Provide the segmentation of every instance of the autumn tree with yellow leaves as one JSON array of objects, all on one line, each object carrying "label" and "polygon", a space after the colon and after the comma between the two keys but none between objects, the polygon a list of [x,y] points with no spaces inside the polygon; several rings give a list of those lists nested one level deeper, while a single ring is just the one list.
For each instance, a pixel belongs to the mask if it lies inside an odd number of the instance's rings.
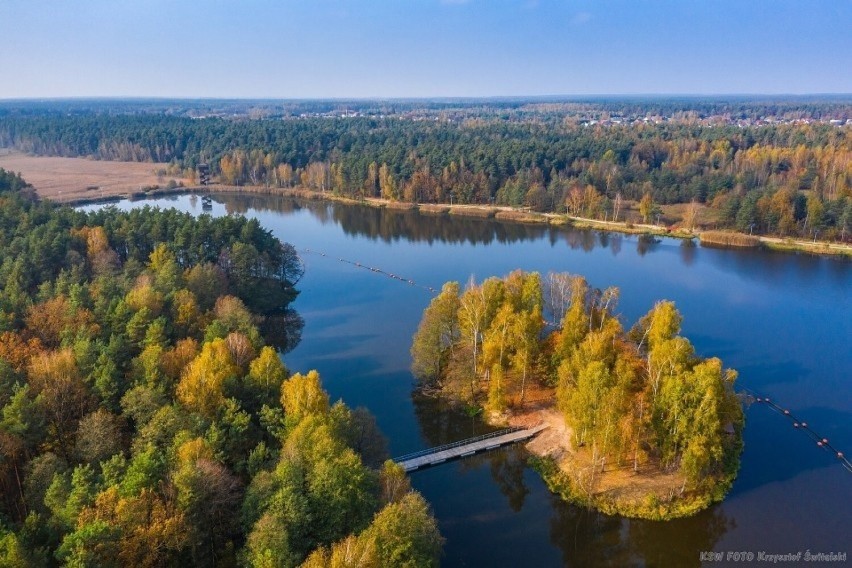
[{"label": "autumn tree with yellow leaves", "polygon": [[[524,409],[525,396],[531,384],[541,390],[554,389],[553,405],[564,415],[573,448],[585,448],[593,465],[586,483],[593,487],[595,478],[608,468],[649,466],[682,475],[681,493],[689,493],[706,504],[723,496],[735,476],[741,447],[742,410],[733,389],[736,372],[724,369],[720,359],[698,357],[689,341],[680,335],[681,316],[671,302],[661,301],[628,332],[617,315],[618,288],[594,289],[580,276],[550,273],[543,283],[538,274],[516,271],[502,279],[490,278],[479,284],[471,281],[461,294],[456,283],[448,283],[429,305],[412,342],[413,371],[420,377],[422,386],[469,405],[482,405],[495,416]],[[458,329],[454,334],[440,334],[441,328]]]},{"label": "autumn tree with yellow leaves", "polygon": [[[265,316],[278,314],[294,296],[301,265],[293,250],[252,221],[234,217],[201,220],[173,211],[156,210],[79,212],[27,199],[25,182],[0,170],[0,226],[14,228],[0,244],[0,407],[0,566],[32,567],[59,564],[73,566],[297,566],[315,552],[349,539],[362,539],[385,559],[416,557],[403,551],[426,546],[436,560],[441,541],[424,501],[413,493],[404,472],[386,462],[387,444],[367,410],[331,402],[316,371],[290,374],[280,357],[286,345],[273,343],[262,331]],[[247,176],[259,176],[272,162],[251,152],[234,157]],[[413,499],[421,505],[398,512],[393,507]],[[420,522],[424,530],[408,534],[402,529]]]}]

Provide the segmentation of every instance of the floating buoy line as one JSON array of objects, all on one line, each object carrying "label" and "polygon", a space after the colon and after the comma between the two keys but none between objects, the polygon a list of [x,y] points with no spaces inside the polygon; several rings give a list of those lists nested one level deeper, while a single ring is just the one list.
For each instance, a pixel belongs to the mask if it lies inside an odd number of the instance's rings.
[{"label": "floating buoy line", "polygon": [[[806,422],[797,418],[791,411],[780,406],[770,398],[758,394],[748,389],[742,389],[752,403],[764,404],[777,413],[788,418],[794,428],[803,432],[815,442],[817,446],[834,455],[846,470],[852,473],[852,463],[842,451],[831,444],[829,440],[818,433]],[[439,292],[435,288],[417,283],[413,280],[360,262],[337,257],[337,261],[383,276],[423,289],[433,294]],[[321,251],[304,248],[301,252],[318,255],[330,259],[334,258]]]},{"label": "floating buoy line", "polygon": [[808,423],[798,418],[788,409],[784,408],[770,398],[758,394],[748,389],[743,389],[751,402],[766,405],[771,409],[789,420],[794,429],[804,432],[807,435],[815,442],[818,447],[832,454],[841,464],[846,470],[852,473],[852,464],[846,454],[831,444],[830,440],[816,432]]},{"label": "floating buoy line", "polygon": [[[349,264],[355,267],[369,271],[375,274],[387,277],[412,286],[420,288],[434,294],[440,291],[429,286],[419,284],[413,280],[366,264],[359,262],[337,257],[336,260],[343,263]],[[300,252],[317,255],[334,260],[335,258],[321,251],[304,248]]]}]

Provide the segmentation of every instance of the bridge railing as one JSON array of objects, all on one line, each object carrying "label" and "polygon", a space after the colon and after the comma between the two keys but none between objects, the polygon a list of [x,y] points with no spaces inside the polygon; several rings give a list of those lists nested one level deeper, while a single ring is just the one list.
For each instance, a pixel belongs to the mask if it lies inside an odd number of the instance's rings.
[{"label": "bridge railing", "polygon": [[454,448],[493,438],[498,437],[525,429],[521,427],[512,427],[482,435],[474,438],[470,438],[447,444],[422,450],[404,455],[393,459],[394,462],[399,463],[427,455]]}]

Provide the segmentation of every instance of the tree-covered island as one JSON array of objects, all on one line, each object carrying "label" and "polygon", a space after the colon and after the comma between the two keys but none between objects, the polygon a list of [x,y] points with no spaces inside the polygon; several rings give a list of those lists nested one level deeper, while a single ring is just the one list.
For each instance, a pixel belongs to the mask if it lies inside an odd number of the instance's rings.
[{"label": "tree-covered island", "polygon": [[435,566],[443,543],[425,500],[411,489],[402,468],[387,460],[385,441],[368,411],[330,402],[316,372],[289,374],[272,343],[297,336],[299,318],[287,310],[303,268],[292,246],[279,241],[255,221],[235,216],[216,218],[148,208],[126,212],[110,208],[88,213],[37,201],[24,179],[0,169],[0,566],[28,567],[45,566],[247,566],[268,568],[298,566]]},{"label": "tree-covered island", "polygon": [[463,291],[457,282],[448,282],[425,310],[412,344],[413,369],[424,389],[472,407],[484,407],[489,422],[531,425],[544,420],[550,427],[528,446],[536,456],[534,463],[552,489],[568,499],[614,514],[662,520],[692,514],[723,498],[736,476],[742,445],[743,411],[733,388],[737,372],[723,368],[720,359],[699,357],[688,340],[680,335],[681,317],[672,302],[660,301],[628,331],[617,316],[618,288],[594,289],[580,276],[550,273],[543,282],[539,274],[516,271],[501,279],[493,276],[478,284],[471,280]]}]

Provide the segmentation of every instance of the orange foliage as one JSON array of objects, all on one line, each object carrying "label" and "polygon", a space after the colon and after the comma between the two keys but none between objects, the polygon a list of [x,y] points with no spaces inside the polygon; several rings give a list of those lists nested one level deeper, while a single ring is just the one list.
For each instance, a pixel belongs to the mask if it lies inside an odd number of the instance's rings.
[{"label": "orange foliage", "polygon": [[109,249],[109,242],[104,228],[100,226],[93,227],[85,226],[79,229],[72,229],[71,232],[72,237],[79,238],[86,243],[87,255],[91,260],[96,254],[101,253]]},{"label": "orange foliage", "polygon": [[94,334],[99,331],[99,327],[95,322],[94,315],[88,310],[84,308],[75,308],[65,296],[58,296],[49,300],[33,306],[28,310],[26,320],[27,330],[39,339],[46,345],[52,347],[58,347],[61,342],[63,332],[70,330],[76,333],[80,332]]},{"label": "orange foliage", "polygon": [[105,229],[99,226],[95,227],[86,226],[79,229],[72,229],[71,232],[72,237],[82,240],[86,245],[86,252],[87,258],[95,274],[106,274],[110,273],[120,265],[118,256],[115,251],[110,248],[108,238]]},{"label": "orange foliage", "polygon": [[66,453],[70,447],[70,437],[76,427],[76,421],[88,411],[90,400],[89,394],[84,383],[82,382],[73,352],[69,348],[64,350],[40,353],[32,358],[28,370],[28,381],[35,394],[40,395],[49,423],[54,431],[58,444],[57,450],[62,453]]},{"label": "orange foliage", "polygon": [[161,365],[164,373],[170,378],[174,380],[178,379],[186,366],[191,361],[198,355],[198,342],[191,338],[186,338],[178,341],[174,347],[164,352],[161,357]]},{"label": "orange foliage", "polygon": [[36,337],[26,340],[16,333],[7,331],[0,334],[0,359],[6,361],[17,373],[25,370],[33,356],[44,351],[44,347],[41,341]]},{"label": "orange foliage", "polygon": [[116,487],[111,487],[97,496],[94,506],[85,508],[80,514],[78,521],[79,526],[98,521],[105,523],[119,529],[120,537],[116,543],[118,548],[117,557],[121,565],[147,568],[157,566],[170,565],[169,558],[186,545],[188,533],[184,515],[171,503],[150,489],[145,489],[136,497],[121,497]]}]

